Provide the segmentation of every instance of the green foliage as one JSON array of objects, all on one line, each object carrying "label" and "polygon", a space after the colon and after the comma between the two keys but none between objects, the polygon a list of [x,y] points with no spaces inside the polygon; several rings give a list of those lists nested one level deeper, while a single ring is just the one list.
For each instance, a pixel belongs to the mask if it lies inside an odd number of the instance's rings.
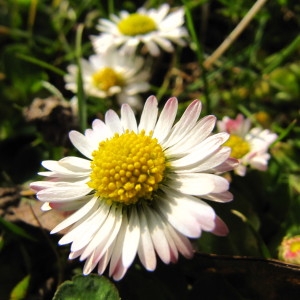
[{"label": "green foliage", "polygon": [[53,300],[84,300],[95,299],[104,300],[108,299],[113,300],[119,300],[120,298],[117,290],[113,284],[109,280],[102,276],[102,277],[93,274],[88,276],[78,275],[73,278],[72,281],[65,281],[58,289],[53,298]]},{"label": "green foliage", "polygon": [[16,285],[12,291],[10,296],[10,300],[19,300],[26,299],[26,297],[29,287],[30,279],[30,275],[27,275]]}]

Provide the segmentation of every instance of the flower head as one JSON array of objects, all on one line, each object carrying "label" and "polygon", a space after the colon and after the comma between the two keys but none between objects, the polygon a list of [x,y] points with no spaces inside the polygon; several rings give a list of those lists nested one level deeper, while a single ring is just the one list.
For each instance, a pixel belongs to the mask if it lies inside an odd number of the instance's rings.
[{"label": "flower head", "polygon": [[92,41],[96,52],[105,53],[111,48],[120,47],[121,53],[134,53],[137,47],[142,43],[152,56],[158,56],[160,53],[160,47],[167,52],[173,52],[174,50],[172,43],[175,43],[183,46],[185,43],[184,39],[187,35],[186,29],[182,26],[184,22],[184,12],[183,8],[180,8],[175,11],[168,14],[170,8],[168,4],[163,4],[157,9],[150,9],[140,8],[136,13],[130,14],[126,11],[121,11],[120,16],[112,15],[110,20],[100,19],[98,29],[101,33],[100,36],[93,36]]},{"label": "flower head", "polygon": [[280,259],[288,263],[300,264],[300,236],[298,235],[299,236],[289,237],[285,237],[281,243],[280,247],[279,248],[279,259]]},{"label": "flower head", "polygon": [[267,129],[264,130],[257,127],[251,129],[251,123],[250,119],[245,119],[243,115],[239,114],[234,120],[226,116],[221,120],[217,122],[218,131],[225,131],[230,133],[230,137],[226,143],[224,144],[232,149],[231,156],[239,160],[240,164],[235,169],[235,173],[241,176],[245,176],[248,166],[258,170],[265,171],[267,168],[268,161],[270,157],[269,153],[267,153],[269,146],[276,140],[277,136],[276,134]]},{"label": "flower head", "polygon": [[[119,54],[118,51],[110,51],[101,55],[99,54],[90,56],[89,60],[83,59],[81,61],[82,76],[85,93],[88,95],[103,98],[116,95],[119,103],[127,102],[134,106],[139,106],[139,98],[137,94],[146,91],[150,88],[148,81],[150,74],[147,70],[141,70],[145,63],[142,57],[124,56]],[[75,93],[77,90],[77,75],[78,69],[76,65],[69,65],[67,69],[68,73],[65,77],[66,85],[66,89],[73,91]]]},{"label": "flower head", "polygon": [[156,266],[156,253],[164,263],[176,262],[180,253],[189,259],[194,254],[189,238],[198,238],[204,230],[221,236],[227,234],[228,229],[212,208],[204,200],[227,202],[233,199],[228,189],[228,180],[216,174],[232,170],[237,161],[230,158],[230,148],[221,146],[229,138],[227,133],[211,134],[217,119],[211,115],[198,120],[201,109],[201,101],[195,100],[190,104],[178,122],[174,125],[178,105],[177,98],[169,98],[158,118],[157,99],[152,95],[146,102],[138,125],[133,112],[129,105],[125,104],[121,106],[121,118],[111,109],[105,114],[105,122],[97,119],[93,122],[92,129],[87,129],[84,135],[76,131],[70,131],[70,138],[73,144],[86,158],[66,157],[58,161],[44,161],[42,165],[50,171],[39,173],[50,180],[33,182],[31,186],[37,193],[37,198],[44,203],[43,208],[76,211],[51,231],[54,233],[69,228],[67,233],[58,241],[61,245],[72,243],[70,258],[80,257],[80,260],[86,260],[83,272],[88,275],[97,265],[98,274],[102,274],[109,265],[109,274],[116,280],[122,279],[137,254],[147,270],[154,270]]}]

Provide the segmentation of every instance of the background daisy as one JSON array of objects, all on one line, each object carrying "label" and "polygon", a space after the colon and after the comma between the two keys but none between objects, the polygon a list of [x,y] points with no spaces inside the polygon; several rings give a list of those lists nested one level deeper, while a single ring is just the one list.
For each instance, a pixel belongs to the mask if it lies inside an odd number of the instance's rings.
[{"label": "background daisy", "polygon": [[[149,71],[145,67],[145,62],[143,58],[138,56],[126,56],[120,55],[118,51],[109,51],[109,52],[90,56],[88,60],[84,59],[81,60],[82,77],[84,90],[87,95],[102,98],[110,97],[115,95],[120,104],[126,102],[137,108],[141,106],[141,100],[138,94],[149,90],[150,86],[148,80],[150,75]],[[64,78],[66,83],[65,88],[72,91],[76,94],[77,90],[77,75],[78,67],[75,65],[69,65],[67,68],[68,73]]]},{"label": "background daisy", "polygon": [[95,119],[91,129],[86,130],[84,135],[76,131],[70,131],[70,138],[73,144],[86,158],[66,157],[58,161],[44,161],[43,166],[50,171],[39,173],[50,180],[34,182],[30,185],[37,193],[37,198],[44,202],[44,209],[75,210],[73,214],[57,226],[52,233],[69,228],[69,232],[58,242],[64,244],[72,243],[70,259],[78,257],[85,262],[83,273],[88,275],[97,266],[98,273],[102,274],[109,264],[109,273],[116,281],[122,278],[137,254],[145,268],[150,271],[156,268],[156,253],[165,264],[177,261],[179,253],[188,258],[193,257],[193,250],[189,238],[199,238],[203,230],[219,235],[226,235],[228,231],[227,227],[211,207],[204,200],[219,202],[227,202],[233,199],[228,189],[229,185],[227,180],[216,173],[232,170],[237,162],[229,157],[231,148],[221,146],[229,138],[226,132],[211,135],[217,118],[211,115],[198,120],[202,104],[197,100],[192,102],[177,123],[173,125],[177,111],[178,103],[176,98],[169,99],[158,118],[158,104],[156,98],[152,96],[146,101],[139,125],[130,106],[125,103],[121,109],[121,119],[112,109],[105,114],[105,122]]},{"label": "background daisy", "polygon": [[105,53],[112,47],[120,47],[120,51],[123,53],[134,53],[139,45],[143,44],[148,52],[153,56],[159,56],[161,47],[165,51],[170,52],[174,51],[173,43],[183,46],[186,44],[184,40],[187,36],[187,30],[183,27],[184,21],[184,12],[183,8],[179,8],[168,14],[170,8],[168,4],[163,4],[157,9],[151,9],[147,10],[143,8],[138,9],[136,13],[130,14],[126,11],[121,11],[119,16],[115,15],[111,15],[111,20],[103,19],[99,19],[99,24],[97,28],[101,33],[99,36],[92,36],[92,42],[96,52]]},{"label": "background daisy", "polygon": [[226,131],[231,134],[229,140],[224,144],[232,148],[231,156],[240,160],[240,164],[235,169],[235,173],[241,176],[245,175],[247,170],[247,166],[264,172],[267,168],[268,162],[270,158],[268,151],[269,146],[277,139],[277,135],[269,130],[257,127],[250,129],[251,125],[250,119],[244,117],[243,115],[239,114],[236,119],[232,119],[226,116],[220,121],[217,122],[218,131]]}]

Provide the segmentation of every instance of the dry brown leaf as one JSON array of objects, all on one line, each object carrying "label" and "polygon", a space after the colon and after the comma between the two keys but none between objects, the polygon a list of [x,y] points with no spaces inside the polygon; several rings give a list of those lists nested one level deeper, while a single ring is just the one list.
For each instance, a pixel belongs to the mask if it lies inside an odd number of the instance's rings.
[{"label": "dry brown leaf", "polygon": [[[35,227],[41,227],[45,229],[50,231],[57,225],[65,219],[69,214],[69,213],[59,211],[55,210],[45,211],[47,212],[41,210],[42,203],[38,201],[27,201],[19,203],[21,204],[17,207],[14,207],[10,209],[11,214],[6,216],[6,219],[13,221],[21,221]],[[63,233],[65,232],[60,232]]]}]

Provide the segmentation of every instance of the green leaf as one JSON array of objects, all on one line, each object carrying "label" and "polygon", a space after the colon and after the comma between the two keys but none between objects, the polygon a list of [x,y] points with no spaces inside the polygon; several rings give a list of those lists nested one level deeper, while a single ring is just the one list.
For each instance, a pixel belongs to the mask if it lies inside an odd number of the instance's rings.
[{"label": "green leaf", "polygon": [[20,300],[25,299],[25,298],[27,294],[30,282],[30,275],[27,275],[14,287],[10,295],[10,300]]},{"label": "green leaf", "polygon": [[72,281],[66,281],[59,287],[54,296],[53,300],[88,300],[93,299],[102,300],[106,299],[113,300],[120,300],[119,294],[115,286],[106,278],[102,276],[92,274],[88,276],[78,275],[73,277]]},{"label": "green leaf", "polygon": [[0,217],[0,227],[4,228],[18,236],[20,236],[29,240],[34,241],[36,240],[21,227],[11,222],[7,221]]}]

